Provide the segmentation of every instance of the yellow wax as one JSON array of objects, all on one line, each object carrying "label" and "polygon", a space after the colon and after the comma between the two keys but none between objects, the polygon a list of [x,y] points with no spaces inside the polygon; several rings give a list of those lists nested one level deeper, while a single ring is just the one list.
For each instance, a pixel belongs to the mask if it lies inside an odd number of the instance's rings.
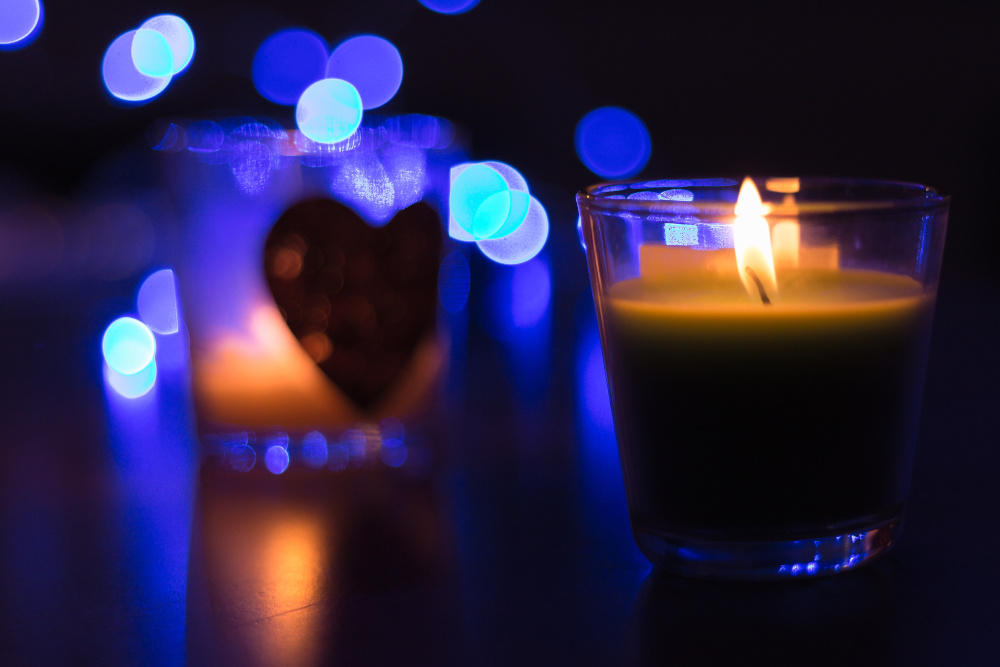
[{"label": "yellow wax", "polygon": [[770,306],[750,297],[735,272],[706,253],[706,266],[644,270],[644,276],[614,284],[601,298],[602,332],[620,450],[636,530],[656,532],[697,529],[759,534],[795,526],[837,525],[864,516],[894,516],[904,496],[919,407],[934,298],[915,279],[883,272],[837,269],[787,269],[776,274],[780,293]]}]

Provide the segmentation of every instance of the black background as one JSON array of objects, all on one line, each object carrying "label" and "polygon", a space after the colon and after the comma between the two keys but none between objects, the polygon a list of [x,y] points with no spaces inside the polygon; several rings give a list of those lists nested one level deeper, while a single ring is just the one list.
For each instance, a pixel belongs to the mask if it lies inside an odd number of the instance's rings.
[{"label": "black background", "polygon": [[[573,4],[487,0],[465,15],[436,15],[413,1],[327,2],[112,2],[50,4],[41,36],[24,51],[0,53],[0,163],[43,190],[69,196],[103,157],[131,145],[156,118],[236,113],[266,115],[290,126],[292,110],[269,103],[257,94],[248,75],[254,52],[263,38],[277,29],[296,26],[314,29],[332,45],[363,31],[390,38],[403,53],[405,76],[399,93],[380,113],[415,112],[445,116],[469,131],[473,159],[501,159],[519,168],[531,183],[547,183],[568,194],[597,179],[576,158],[573,145],[574,124],[588,111],[603,104],[624,106],[643,118],[652,135],[652,155],[645,176],[776,174],[872,177],[926,183],[954,196],[945,272],[997,283],[991,256],[998,239],[992,184],[996,179],[998,97],[1000,9],[993,3],[910,3],[578,2]],[[194,63],[158,98],[136,109],[113,104],[99,79],[102,53],[117,35],[162,11],[184,15],[197,37]],[[542,200],[559,217],[564,202]]]}]

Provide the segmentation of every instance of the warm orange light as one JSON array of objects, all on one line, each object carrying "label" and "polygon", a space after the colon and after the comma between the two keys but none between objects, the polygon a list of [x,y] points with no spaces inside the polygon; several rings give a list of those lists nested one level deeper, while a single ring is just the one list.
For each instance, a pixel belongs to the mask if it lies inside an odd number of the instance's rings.
[{"label": "warm orange light", "polygon": [[800,250],[800,228],[798,222],[794,220],[784,220],[775,224],[771,233],[772,250],[774,262],[776,267],[794,268],[799,266]]},{"label": "warm orange light", "polygon": [[769,226],[764,216],[766,211],[757,188],[748,176],[743,181],[735,208],[736,219],[734,225],[734,244],[739,274],[748,293],[753,300],[769,303],[777,300],[778,292],[773,262]]}]

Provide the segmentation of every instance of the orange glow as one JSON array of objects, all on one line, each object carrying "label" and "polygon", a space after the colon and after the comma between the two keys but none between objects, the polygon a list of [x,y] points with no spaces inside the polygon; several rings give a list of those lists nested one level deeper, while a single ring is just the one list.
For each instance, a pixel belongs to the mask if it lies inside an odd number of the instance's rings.
[{"label": "orange glow", "polygon": [[775,265],[779,267],[794,268],[799,267],[800,249],[800,226],[795,220],[785,220],[775,224],[772,230],[771,237],[773,256]]},{"label": "orange glow", "polygon": [[766,211],[757,188],[748,176],[743,181],[735,208],[736,218],[734,224],[734,244],[739,274],[750,297],[756,301],[772,302],[777,300],[778,292],[774,268],[769,228],[765,217]]},{"label": "orange glow", "polygon": [[799,178],[770,178],[765,182],[765,187],[768,191],[786,194],[794,194],[800,191],[800,182]]}]

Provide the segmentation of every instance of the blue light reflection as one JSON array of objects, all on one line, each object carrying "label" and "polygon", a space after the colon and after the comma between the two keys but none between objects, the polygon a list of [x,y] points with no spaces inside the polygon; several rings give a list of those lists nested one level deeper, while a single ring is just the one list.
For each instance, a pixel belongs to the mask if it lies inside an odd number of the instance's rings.
[{"label": "blue light reflection", "polygon": [[268,147],[258,141],[246,140],[238,143],[233,151],[230,162],[230,166],[234,179],[241,190],[248,195],[257,195],[262,193],[266,188],[270,180],[272,155]]},{"label": "blue light reflection", "polygon": [[167,335],[177,333],[179,325],[176,284],[174,273],[171,269],[163,269],[150,274],[141,285],[137,297],[137,308],[140,316],[145,324],[153,331],[158,334]]},{"label": "blue light reflection", "polygon": [[331,183],[331,191],[351,206],[370,223],[376,226],[380,226],[388,222],[396,212],[395,200],[396,196],[395,187],[387,172],[376,155],[363,153],[347,161],[335,175]]},{"label": "blue light reflection", "polygon": [[465,307],[468,299],[470,287],[470,271],[468,262],[462,253],[457,250],[453,250],[443,259],[439,272],[439,296],[443,309],[450,313],[457,313]]},{"label": "blue light reflection", "polygon": [[541,399],[546,389],[551,365],[551,276],[547,257],[538,256],[526,263],[511,267],[495,267],[496,277],[489,286],[485,302],[490,306],[484,313],[487,317],[486,323],[492,336],[505,344],[507,366],[516,388],[518,400],[530,405]]},{"label": "blue light reflection", "polygon": [[518,328],[526,328],[535,326],[547,312],[551,296],[551,278],[548,263],[542,259],[537,257],[514,267],[511,282],[511,316],[513,325]]}]

